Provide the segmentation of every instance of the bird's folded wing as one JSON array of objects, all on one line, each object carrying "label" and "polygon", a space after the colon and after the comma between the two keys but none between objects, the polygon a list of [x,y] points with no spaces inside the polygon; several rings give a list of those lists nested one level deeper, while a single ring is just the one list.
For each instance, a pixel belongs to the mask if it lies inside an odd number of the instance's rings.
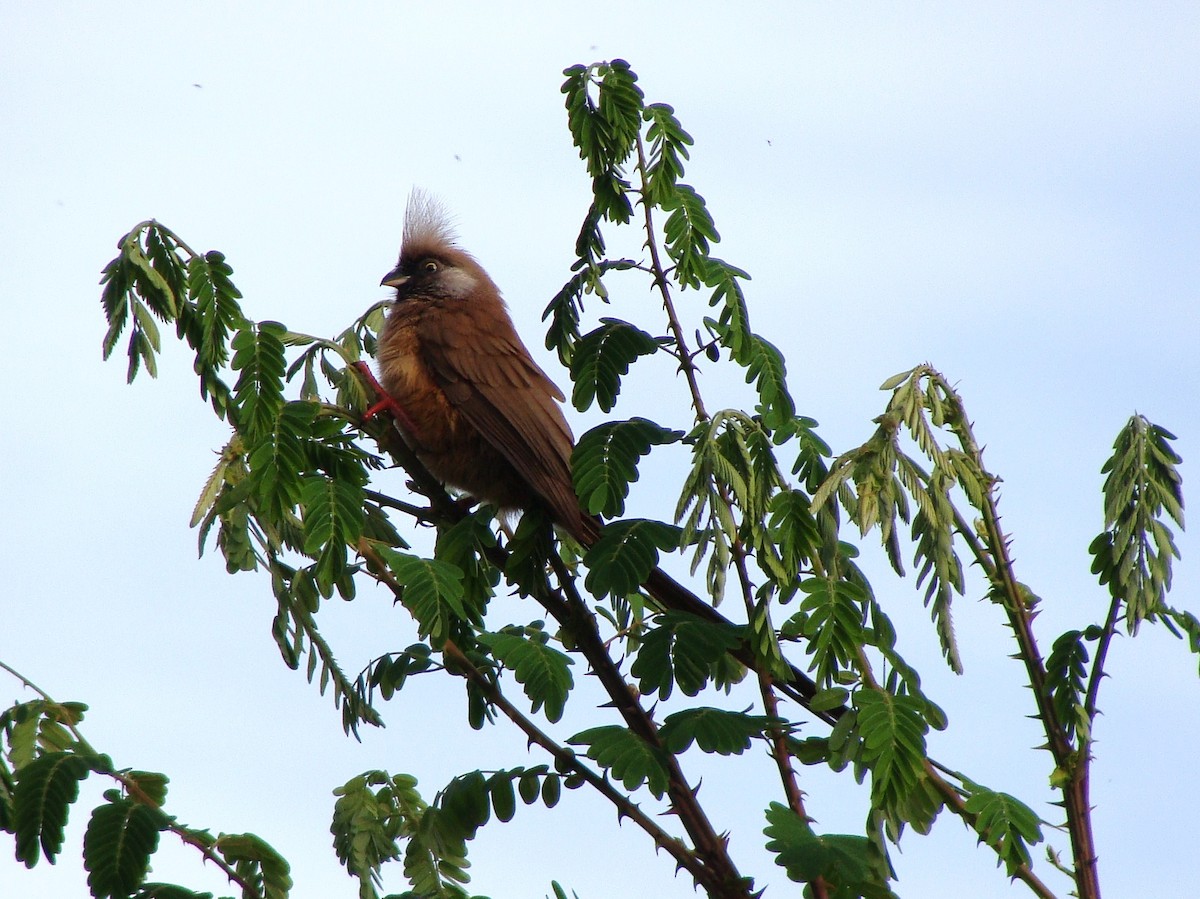
[{"label": "bird's folded wing", "polygon": [[570,526],[580,518],[579,505],[572,486],[570,460],[574,440],[557,401],[564,399],[561,391],[536,364],[511,327],[482,330],[477,327],[456,327],[452,316],[443,316],[423,322],[421,346],[425,361],[449,400],[494,448],[508,460],[528,485],[545,501],[556,520]]}]

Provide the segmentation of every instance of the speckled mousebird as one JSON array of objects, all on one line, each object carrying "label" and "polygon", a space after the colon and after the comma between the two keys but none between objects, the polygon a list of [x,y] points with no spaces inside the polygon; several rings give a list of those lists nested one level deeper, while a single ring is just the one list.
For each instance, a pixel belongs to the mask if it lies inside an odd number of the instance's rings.
[{"label": "speckled mousebird", "polygon": [[[380,283],[397,291],[378,341],[377,357],[384,396],[372,411],[388,408],[412,448],[433,476],[507,512],[541,508],[586,547],[599,536],[599,522],[581,511],[571,480],[572,433],[559,405],[565,396],[534,360],[517,334],[497,286],[478,262],[458,245],[442,208],[424,193],[414,192],[408,204],[399,261]],[[643,586],[663,607],[688,612],[714,623],[730,624],[720,613],[655,566]],[[815,695],[815,684],[793,667],[790,690],[803,702]],[[733,654],[753,668],[758,662],[744,647]]]},{"label": "speckled mousebird", "polygon": [[564,395],[533,359],[515,329],[497,286],[474,258],[458,246],[441,207],[422,192],[414,192],[408,204],[399,263],[380,282],[397,293],[379,338],[377,357],[383,388],[404,413],[397,417],[406,438],[428,470],[445,483],[509,512],[540,506],[578,540],[595,534],[595,525],[582,514],[572,484],[570,462],[574,439],[559,404]]}]

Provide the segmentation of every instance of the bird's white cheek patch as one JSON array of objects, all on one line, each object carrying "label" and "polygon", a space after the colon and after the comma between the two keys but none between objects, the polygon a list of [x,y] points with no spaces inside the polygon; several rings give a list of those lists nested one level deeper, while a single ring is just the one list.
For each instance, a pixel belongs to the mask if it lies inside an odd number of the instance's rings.
[{"label": "bird's white cheek patch", "polygon": [[472,292],[477,284],[477,279],[462,269],[452,268],[443,272],[440,279],[447,293],[456,298],[461,298]]}]

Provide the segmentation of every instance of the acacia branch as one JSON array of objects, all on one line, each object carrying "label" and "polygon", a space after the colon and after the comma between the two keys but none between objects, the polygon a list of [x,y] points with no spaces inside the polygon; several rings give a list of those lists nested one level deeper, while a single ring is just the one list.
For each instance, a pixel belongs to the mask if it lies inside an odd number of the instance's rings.
[{"label": "acacia branch", "polygon": [[[176,835],[181,841],[196,848],[206,860],[212,862],[230,881],[242,888],[244,896],[262,898],[263,894],[248,880],[244,878],[231,866],[204,840],[193,830],[177,823],[172,817],[162,814],[157,821],[161,828]],[[136,780],[118,771],[98,769],[94,765],[91,769],[118,782],[129,797],[140,804],[157,811],[161,811],[161,804],[145,792]],[[78,749],[77,755],[96,759],[101,756],[89,743],[74,723],[58,720],[75,739]],[[27,677],[0,660],[0,668],[37,694],[44,702],[57,706],[62,706]]]},{"label": "acacia branch", "polygon": [[[576,773],[617,807],[619,817],[631,819],[650,835],[656,846],[663,848],[685,869],[695,865],[695,860],[688,848],[660,827],[624,794],[613,787],[611,783],[580,761],[576,753],[555,741],[509,701],[495,681],[486,676],[451,639],[447,639],[441,648],[449,663],[445,668],[470,680],[486,698],[526,735],[530,742],[543,748],[561,765]],[[369,544],[363,543],[359,548],[367,561],[369,574],[392,591],[398,599],[402,596],[403,588],[395,580],[384,561]]]},{"label": "acacia branch", "polygon": [[651,272],[655,287],[661,295],[670,330],[678,350],[679,370],[683,373],[688,384],[697,421],[707,421],[709,417],[702,398],[698,382],[698,370],[672,300],[665,269],[662,265],[650,202],[646,202],[647,186],[646,176],[647,162],[641,133],[637,135],[638,170],[641,181],[641,193],[645,224],[646,242],[652,261]]}]

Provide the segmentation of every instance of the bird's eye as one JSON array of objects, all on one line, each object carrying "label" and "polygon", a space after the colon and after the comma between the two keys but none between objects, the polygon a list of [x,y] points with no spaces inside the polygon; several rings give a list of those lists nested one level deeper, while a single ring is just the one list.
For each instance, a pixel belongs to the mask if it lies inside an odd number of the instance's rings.
[{"label": "bird's eye", "polygon": [[423,270],[427,273],[436,273],[439,269],[438,263],[434,260],[426,260],[422,266]]}]

